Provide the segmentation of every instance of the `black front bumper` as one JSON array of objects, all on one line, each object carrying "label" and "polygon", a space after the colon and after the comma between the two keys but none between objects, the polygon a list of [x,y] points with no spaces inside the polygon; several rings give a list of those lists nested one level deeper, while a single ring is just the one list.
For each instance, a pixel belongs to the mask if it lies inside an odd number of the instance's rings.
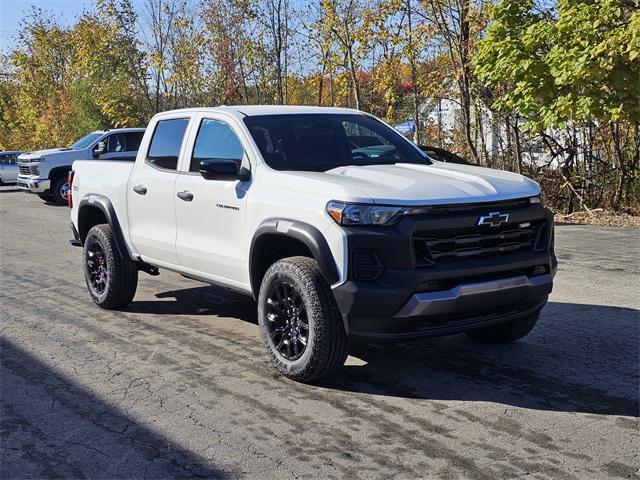
[{"label": "black front bumper", "polygon": [[[508,321],[531,313],[543,307],[552,288],[552,280],[558,266],[553,251],[553,214],[540,206],[521,206],[507,210],[513,225],[535,222],[544,227],[544,247],[508,253],[436,262],[427,266],[417,265],[414,241],[417,232],[470,229],[478,223],[478,209],[453,211],[448,214],[407,217],[393,227],[361,228],[346,228],[350,263],[347,281],[333,290],[350,337],[357,339],[400,339],[458,333],[485,325]],[[368,281],[358,278],[355,252],[374,253],[382,268],[377,278]]]}]

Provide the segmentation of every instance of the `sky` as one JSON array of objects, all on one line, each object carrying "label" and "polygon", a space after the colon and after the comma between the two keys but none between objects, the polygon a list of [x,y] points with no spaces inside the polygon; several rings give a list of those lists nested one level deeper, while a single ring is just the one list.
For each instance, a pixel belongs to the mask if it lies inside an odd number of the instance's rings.
[{"label": "sky", "polygon": [[[15,46],[20,25],[20,21],[31,9],[32,5],[47,11],[51,12],[61,25],[68,25],[73,24],[74,20],[85,11],[94,11],[94,0],[0,0],[0,53],[6,53]],[[144,0],[134,0],[134,5],[143,4]]]}]

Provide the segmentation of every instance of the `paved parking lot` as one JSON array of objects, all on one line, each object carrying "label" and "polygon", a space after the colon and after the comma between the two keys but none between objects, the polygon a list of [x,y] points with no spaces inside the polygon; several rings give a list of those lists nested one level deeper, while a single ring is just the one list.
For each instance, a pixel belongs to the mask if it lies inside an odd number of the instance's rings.
[{"label": "paved parking lot", "polygon": [[137,296],[127,311],[107,312],[94,307],[84,287],[79,250],[69,246],[68,211],[10,187],[0,188],[1,448],[1,478],[236,478],[406,478],[424,477],[463,478],[637,478],[640,474],[639,420],[640,236],[637,231],[579,226],[558,226],[556,243],[560,266],[555,290],[536,330],[520,343],[495,347],[479,346],[462,335],[397,345],[354,347],[343,371],[317,387],[298,384],[274,375],[259,340],[254,304],[246,298],[165,272],[156,278],[142,274]]}]

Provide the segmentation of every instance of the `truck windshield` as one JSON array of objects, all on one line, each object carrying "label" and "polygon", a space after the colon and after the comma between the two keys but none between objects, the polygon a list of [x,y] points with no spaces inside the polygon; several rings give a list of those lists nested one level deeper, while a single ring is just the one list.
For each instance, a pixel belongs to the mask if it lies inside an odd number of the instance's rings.
[{"label": "truck windshield", "polygon": [[69,147],[73,150],[81,150],[87,148],[92,142],[96,140],[104,134],[101,133],[90,133],[79,140]]},{"label": "truck windshield", "polygon": [[278,170],[313,171],[326,171],[343,166],[381,165],[385,164],[406,163],[429,164],[430,160],[396,132],[382,123],[366,115],[348,114],[283,114],[279,115],[247,116],[244,120],[266,163],[272,168]]}]

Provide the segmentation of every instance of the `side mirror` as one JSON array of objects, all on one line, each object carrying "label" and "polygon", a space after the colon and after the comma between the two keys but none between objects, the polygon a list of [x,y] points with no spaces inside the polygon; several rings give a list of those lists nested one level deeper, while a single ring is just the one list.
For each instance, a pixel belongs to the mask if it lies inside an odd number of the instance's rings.
[{"label": "side mirror", "polygon": [[107,149],[106,147],[106,143],[103,141],[99,141],[93,151],[93,155],[95,159],[96,158],[100,155],[106,153]]},{"label": "side mirror", "polygon": [[242,160],[238,159],[230,159],[217,158],[213,159],[208,159],[200,161],[200,173],[206,180],[235,180],[246,181],[250,179],[250,171],[246,168],[242,166]]}]

